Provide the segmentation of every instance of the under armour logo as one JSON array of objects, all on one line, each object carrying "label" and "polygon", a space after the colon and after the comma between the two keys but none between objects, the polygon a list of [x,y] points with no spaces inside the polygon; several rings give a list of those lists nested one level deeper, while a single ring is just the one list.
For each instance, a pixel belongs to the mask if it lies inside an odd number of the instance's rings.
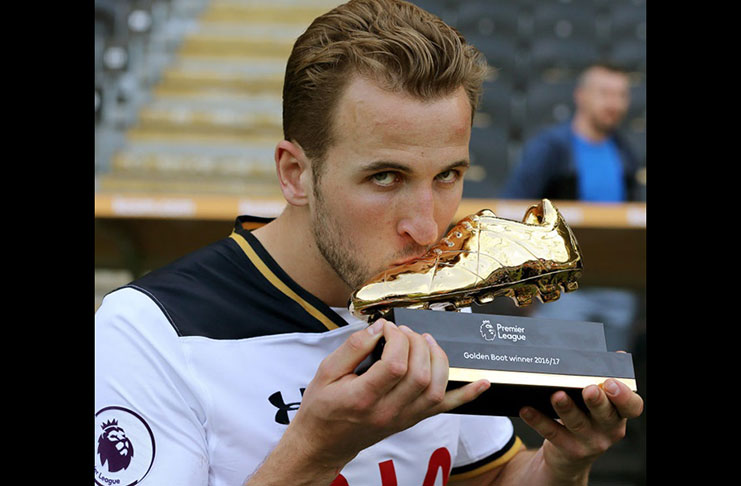
[{"label": "under armour logo", "polygon": [[[288,412],[298,410],[301,402],[294,402],[286,404],[280,391],[279,391],[272,394],[268,399],[270,403],[278,409],[275,415],[275,421],[280,424],[286,425],[289,424]],[[306,388],[300,388],[300,392],[302,396]]]}]

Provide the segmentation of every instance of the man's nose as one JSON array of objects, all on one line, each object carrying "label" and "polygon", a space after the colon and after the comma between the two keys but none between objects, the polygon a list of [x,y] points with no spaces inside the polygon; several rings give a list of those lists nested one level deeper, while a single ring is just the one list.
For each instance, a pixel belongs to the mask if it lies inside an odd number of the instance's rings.
[{"label": "man's nose", "polygon": [[398,231],[400,235],[411,238],[416,244],[422,247],[427,247],[437,243],[439,236],[439,230],[435,215],[435,203],[434,196],[431,191],[419,191],[415,195],[408,203],[405,209],[405,216],[400,219],[398,226]]}]

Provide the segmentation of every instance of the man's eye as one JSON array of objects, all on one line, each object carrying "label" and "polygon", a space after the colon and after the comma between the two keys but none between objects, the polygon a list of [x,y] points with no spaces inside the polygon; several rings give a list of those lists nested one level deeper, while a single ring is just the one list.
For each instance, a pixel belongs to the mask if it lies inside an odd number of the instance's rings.
[{"label": "man's eye", "polygon": [[396,182],[397,178],[396,174],[392,172],[383,172],[381,173],[377,173],[372,176],[372,180],[377,184],[384,186],[389,186]]},{"label": "man's eye", "polygon": [[438,175],[438,179],[439,181],[448,183],[456,181],[458,177],[458,172],[454,170],[448,170]]}]

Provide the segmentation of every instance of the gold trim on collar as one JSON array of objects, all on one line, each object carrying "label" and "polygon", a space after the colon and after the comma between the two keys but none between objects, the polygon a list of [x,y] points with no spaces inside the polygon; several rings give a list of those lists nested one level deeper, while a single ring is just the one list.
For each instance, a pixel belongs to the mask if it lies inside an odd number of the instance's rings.
[{"label": "gold trim on collar", "polygon": [[334,322],[288,287],[283,281],[276,276],[260,258],[248,243],[243,236],[233,231],[230,236],[240,247],[255,266],[265,277],[269,282],[291,299],[295,301],[311,315],[322,323],[329,330],[337,329],[338,327]]}]

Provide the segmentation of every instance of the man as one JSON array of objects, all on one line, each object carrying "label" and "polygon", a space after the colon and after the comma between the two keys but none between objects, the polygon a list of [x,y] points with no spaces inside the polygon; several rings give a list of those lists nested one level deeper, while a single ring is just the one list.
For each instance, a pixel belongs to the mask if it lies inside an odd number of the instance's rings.
[{"label": "man", "polygon": [[611,202],[619,202],[635,199],[636,184],[635,178],[638,162],[634,153],[617,130],[627,111],[630,100],[628,75],[621,68],[605,63],[600,63],[589,67],[581,75],[574,92],[575,114],[569,121],[543,130],[525,144],[521,160],[504,186],[499,196],[503,198],[522,199],[534,199],[541,198]]},{"label": "man", "polygon": [[[549,439],[539,451],[523,451],[508,418],[441,414],[474,399],[490,386],[485,379],[446,393],[448,359],[433,338],[380,319],[370,326],[351,317],[346,305],[352,290],[380,270],[418,256],[442,237],[460,202],[473,114],[486,68],[481,56],[440,20],[403,1],[356,0],[319,17],[296,42],[288,63],[284,91],[284,139],[276,146],[276,166],[287,209],[273,221],[240,217],[231,236],[152,273],[107,296],[96,315],[97,429],[96,479],[101,485],[120,477],[143,484],[214,485],[372,485],[444,484],[456,478],[463,484],[585,484],[590,463],[623,433],[626,418],[641,414],[642,400],[618,382],[583,391],[593,414],[586,416],[561,392],[553,396],[564,426],[534,411],[523,411],[526,421]],[[353,372],[383,337],[387,341],[381,358],[360,376]],[[110,467],[112,451],[132,457],[128,468]]]},{"label": "man", "polygon": [[[637,199],[636,172],[638,168],[637,156],[617,129],[626,115],[630,101],[629,80],[625,71],[618,66],[607,63],[596,63],[583,71],[574,90],[575,113],[570,121],[546,128],[525,144],[521,160],[505,184],[499,196],[505,199],[538,199],[543,198],[600,202],[623,202]],[[638,296],[630,290],[605,287],[586,287],[551,304],[534,307],[531,312],[532,317],[557,318],[604,322],[608,350],[631,350],[631,329],[639,304]]]}]

